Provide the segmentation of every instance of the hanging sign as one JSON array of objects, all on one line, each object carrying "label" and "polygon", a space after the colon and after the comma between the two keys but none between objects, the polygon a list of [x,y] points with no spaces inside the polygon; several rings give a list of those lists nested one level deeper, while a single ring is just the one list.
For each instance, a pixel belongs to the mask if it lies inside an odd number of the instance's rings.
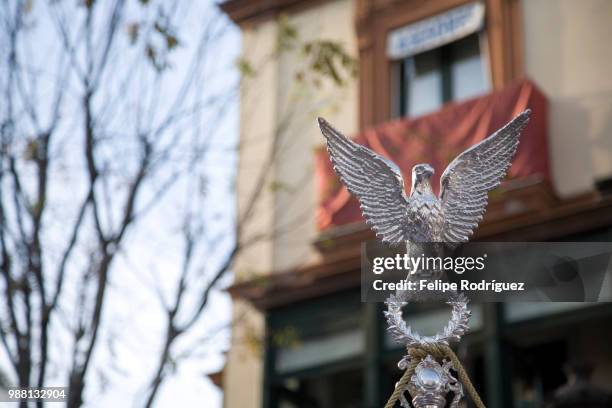
[{"label": "hanging sign", "polygon": [[387,54],[389,58],[394,60],[401,59],[436,48],[464,37],[480,30],[484,22],[485,6],[479,2],[474,2],[455,8],[443,13],[394,30],[389,33],[387,40]]}]

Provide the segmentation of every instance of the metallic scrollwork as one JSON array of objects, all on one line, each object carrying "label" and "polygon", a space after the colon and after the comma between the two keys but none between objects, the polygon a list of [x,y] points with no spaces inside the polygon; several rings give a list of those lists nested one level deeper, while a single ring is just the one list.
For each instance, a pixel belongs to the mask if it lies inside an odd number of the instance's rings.
[{"label": "metallic scrollwork", "polygon": [[402,315],[402,308],[409,303],[403,297],[403,293],[390,296],[386,302],[387,308],[385,315],[388,325],[388,330],[393,338],[397,343],[404,344],[408,347],[417,347],[435,343],[448,345],[452,342],[459,342],[461,338],[468,330],[468,324],[471,313],[467,306],[468,300],[464,294],[455,294],[446,302],[452,309],[451,318],[442,331],[432,336],[424,336],[417,333],[407,324]]},{"label": "metallic scrollwork", "polygon": [[412,397],[412,403],[415,408],[441,408],[445,407],[447,401],[446,397],[449,392],[453,392],[453,398],[450,404],[450,408],[457,408],[463,395],[463,388],[460,382],[454,377],[450,371],[452,367],[452,363],[443,359],[442,366],[429,354],[417,365],[409,383],[404,387],[404,391],[400,396],[400,402],[403,408],[410,408],[410,404],[404,394],[406,390]]}]

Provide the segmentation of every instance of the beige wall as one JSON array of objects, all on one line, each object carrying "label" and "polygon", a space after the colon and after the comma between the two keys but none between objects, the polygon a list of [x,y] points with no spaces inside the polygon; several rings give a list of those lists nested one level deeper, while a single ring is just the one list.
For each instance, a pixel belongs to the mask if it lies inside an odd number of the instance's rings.
[{"label": "beige wall", "polygon": [[[326,80],[321,88],[305,87],[297,85],[294,80],[296,72],[304,64],[292,54],[286,54],[280,59],[279,74],[279,104],[284,108],[282,118],[291,116],[289,129],[284,133],[283,150],[275,172],[275,180],[288,189],[277,192],[275,199],[275,229],[280,234],[274,243],[274,270],[282,270],[313,261],[317,255],[310,244],[317,233],[314,216],[317,202],[315,187],[313,154],[315,147],[322,145],[324,140],[316,123],[316,116],[323,116],[350,135],[358,129],[357,105],[358,107],[357,81],[353,79],[348,86],[339,87]],[[312,7],[290,17],[291,24],[295,26],[303,42],[318,39],[332,40],[341,43],[352,56],[357,57],[357,49],[353,21],[353,0],[337,0],[326,2],[317,7]],[[297,112],[293,115],[286,112],[294,108]]]},{"label": "beige wall", "polygon": [[566,196],[590,190],[595,180],[612,176],[612,2],[608,0],[522,0],[522,6],[524,15],[525,61],[526,74],[534,80],[550,99],[550,138],[553,173],[557,189],[560,194]]},{"label": "beige wall", "polygon": [[263,366],[262,350],[257,348],[254,342],[263,335],[264,317],[244,301],[233,301],[233,312],[235,319],[230,349],[228,352],[223,379],[224,403],[224,408],[252,408],[261,407],[263,386],[262,382]]},{"label": "beige wall", "polygon": [[[240,254],[235,267],[236,280],[240,280],[313,262],[317,257],[310,244],[316,235],[315,215],[316,197],[313,170],[313,150],[324,142],[316,124],[316,116],[324,116],[349,134],[356,131],[358,125],[356,80],[343,87],[336,87],[324,81],[321,89],[299,86],[294,79],[303,62],[296,53],[284,53],[278,58],[273,56],[277,40],[278,26],[274,19],[243,27],[243,55],[257,71],[256,76],[246,82],[241,99],[241,137],[237,189],[239,213],[244,213],[252,197],[258,175],[270,160],[270,151],[274,135],[280,135],[278,160],[273,161],[265,187],[259,199],[252,218],[244,227],[244,234],[247,238],[262,234],[273,235],[272,239],[264,240]],[[263,333],[264,322],[262,315],[244,303],[234,301],[234,313],[237,323],[232,334],[232,346],[228,353],[224,381],[224,405],[228,408],[243,408],[260,407],[262,399],[262,359],[243,339]],[[296,28],[301,41],[324,39],[341,42],[350,54],[356,57],[356,42],[353,29],[353,0],[333,0],[286,15],[290,24]]]},{"label": "beige wall", "polygon": [[[269,56],[276,50],[277,28],[273,22],[264,22],[248,30],[243,30],[243,56],[257,71],[257,78],[245,78],[241,99],[239,163],[236,188],[237,192],[239,218],[244,215],[250,206],[257,189],[257,180],[264,167],[263,158],[268,156],[271,146],[271,138],[267,136],[272,133],[277,115],[277,94],[268,90],[274,88],[278,70],[278,62]],[[234,325],[230,350],[228,352],[224,375],[224,407],[248,408],[261,406],[262,397],[262,360],[260,355],[248,345],[247,338],[263,331],[263,316],[244,302],[234,301],[233,306]],[[272,266],[272,243],[268,240],[260,240],[258,243],[242,251],[236,261],[234,268],[235,280],[240,281],[269,271]],[[271,230],[273,223],[273,196],[270,190],[264,189],[258,198],[252,211],[256,216],[248,217],[248,223],[243,225],[243,238],[248,239]]]}]

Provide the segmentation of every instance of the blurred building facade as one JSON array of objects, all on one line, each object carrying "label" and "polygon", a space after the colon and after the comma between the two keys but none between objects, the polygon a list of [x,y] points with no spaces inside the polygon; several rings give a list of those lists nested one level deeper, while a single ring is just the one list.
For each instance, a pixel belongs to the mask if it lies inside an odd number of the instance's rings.
[{"label": "blurred building facade", "polygon": [[[338,189],[327,195],[317,153],[323,141],[311,112],[284,124],[285,107],[297,103],[297,110],[312,112],[306,102],[293,100],[291,83],[300,62],[294,57],[281,55],[273,60],[282,19],[287,19],[302,39],[339,41],[358,60],[359,72],[355,80],[340,88],[325,84],[315,92],[324,99],[337,101],[318,112],[346,134],[370,141],[397,137],[398,128],[435,130],[441,122],[447,130],[464,126],[468,111],[475,127],[495,127],[495,119],[504,120],[533,103],[528,95],[538,94],[537,137],[545,141],[545,149],[527,151],[521,167],[538,169],[509,180],[495,196],[475,239],[527,241],[612,241],[612,46],[612,2],[603,0],[230,0],[221,7],[243,30],[243,57],[259,68],[255,85],[241,96],[241,144],[237,186],[238,212],[248,209],[257,173],[267,166],[279,127],[291,138],[271,166],[269,182],[289,187],[263,189],[245,235],[271,235],[242,252],[235,266],[236,282],[231,288],[236,324],[221,384],[226,408],[355,407],[382,407],[400,373],[395,365],[403,353],[385,334],[381,305],[361,304],[359,288],[359,244],[373,236],[355,216],[354,204],[342,198]],[[488,405],[494,407],[538,407],[566,382],[563,366],[575,360],[593,362],[592,384],[609,389],[612,385],[612,309],[608,304],[552,303],[475,304],[470,333],[458,350]],[[447,309],[417,304],[409,312],[409,320],[423,332],[434,332],[449,318]],[[423,162],[423,156],[399,151],[408,163]],[[437,148],[449,153],[442,135],[437,135]],[[260,349],[246,339],[263,338]],[[529,166],[528,161],[546,162],[546,166]],[[285,225],[293,225],[289,233],[281,233]],[[606,281],[603,290],[609,290],[612,282]]]}]

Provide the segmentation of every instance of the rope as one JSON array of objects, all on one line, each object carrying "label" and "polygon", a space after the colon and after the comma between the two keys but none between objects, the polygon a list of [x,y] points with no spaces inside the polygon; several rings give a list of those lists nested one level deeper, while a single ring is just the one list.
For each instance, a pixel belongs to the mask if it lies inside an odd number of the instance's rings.
[{"label": "rope", "polygon": [[395,403],[403,392],[403,388],[407,385],[411,378],[412,374],[408,368],[404,373],[400,380],[396,385],[395,389],[384,408],[393,408]]},{"label": "rope", "polygon": [[448,345],[444,345],[443,348],[447,355],[453,363],[453,366],[458,373],[459,379],[466,389],[468,393],[472,399],[477,408],[485,408],[485,406],[477,391],[471,381],[466,371],[460,361],[458,357],[454,352]]},{"label": "rope", "polygon": [[448,345],[434,344],[419,346],[418,348],[414,347],[408,349],[408,353],[410,357],[408,366],[400,380],[396,385],[395,389],[384,408],[392,408],[403,392],[405,387],[409,382],[417,366],[423,358],[430,354],[436,358],[441,359],[445,357],[449,358],[458,374],[459,380],[464,386],[477,408],[485,408],[485,406],[458,357]]}]

